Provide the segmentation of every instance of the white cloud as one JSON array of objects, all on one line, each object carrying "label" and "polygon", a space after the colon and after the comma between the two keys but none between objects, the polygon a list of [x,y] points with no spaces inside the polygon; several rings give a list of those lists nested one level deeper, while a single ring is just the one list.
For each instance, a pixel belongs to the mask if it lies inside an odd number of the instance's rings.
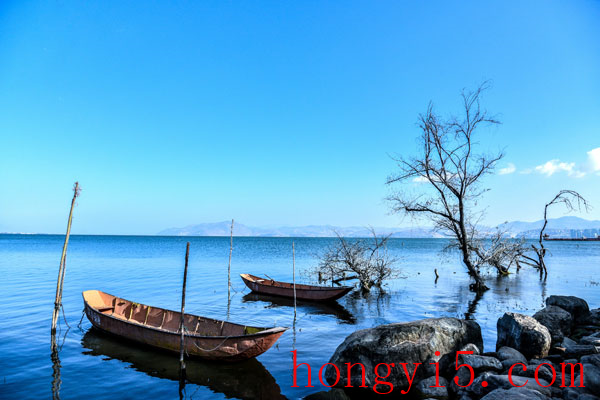
[{"label": "white cloud", "polygon": [[[578,165],[573,162],[563,162],[558,159],[553,159],[535,167],[534,171],[547,176],[551,176],[557,173],[566,172],[568,176],[576,178],[581,178],[590,173],[595,173],[600,175],[600,146],[587,152],[587,162]],[[528,173],[530,170],[525,170],[520,173]]]},{"label": "white cloud", "polygon": [[508,163],[507,167],[503,168],[500,169],[498,173],[501,175],[511,174],[515,172],[516,170],[516,166],[512,163]]},{"label": "white cloud", "polygon": [[599,172],[600,170],[600,147],[598,147],[587,152],[588,158],[588,169],[592,172]]},{"label": "white cloud", "polygon": [[551,176],[555,173],[564,171],[570,176],[582,177],[586,174],[582,172],[575,169],[575,162],[570,163],[562,162],[558,159],[553,159],[541,165],[535,167],[535,171],[536,171],[547,176]]},{"label": "white cloud", "polygon": [[412,181],[418,183],[423,183],[428,182],[428,179],[426,177],[422,176],[414,177]]}]

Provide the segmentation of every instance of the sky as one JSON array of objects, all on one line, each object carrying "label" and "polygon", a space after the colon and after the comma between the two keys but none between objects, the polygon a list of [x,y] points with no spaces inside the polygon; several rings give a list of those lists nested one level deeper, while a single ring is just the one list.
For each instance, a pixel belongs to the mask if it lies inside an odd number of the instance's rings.
[{"label": "sky", "polygon": [[[576,189],[596,207],[582,217],[600,220],[600,2],[596,1],[431,1],[425,2],[367,1],[239,2],[217,1],[134,2],[4,1],[0,4],[0,232],[64,233],[74,181],[78,180],[83,189],[75,210],[73,234],[154,234],[165,228],[232,219],[251,226],[339,225],[405,226],[415,223],[389,213],[387,177],[397,169],[390,155],[413,156],[419,151],[417,119],[431,100],[441,116],[460,112],[460,91],[490,79],[492,86],[483,97],[483,105],[503,123],[480,133],[478,146],[484,151],[504,150],[506,156],[484,183],[490,190],[478,205],[486,209],[485,224],[541,219],[544,204],[560,189]],[[564,216],[564,210],[556,208],[552,216]]]}]

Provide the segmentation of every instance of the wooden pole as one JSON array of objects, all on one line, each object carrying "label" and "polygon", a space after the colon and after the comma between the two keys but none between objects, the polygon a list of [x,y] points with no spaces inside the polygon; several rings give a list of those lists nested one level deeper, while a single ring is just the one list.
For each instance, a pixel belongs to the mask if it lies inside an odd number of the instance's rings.
[{"label": "wooden pole", "polygon": [[292,242],[293,258],[293,281],[294,301],[294,321],[296,317],[296,292],[295,273],[295,246],[294,242]]},{"label": "wooden pole", "polygon": [[230,250],[229,254],[228,275],[228,297],[229,297],[231,286],[231,280],[230,276],[231,272],[231,261],[232,257],[233,241],[233,237],[234,219],[232,219],[230,237]]},{"label": "wooden pole", "polygon": [[182,370],[185,370],[184,355],[184,338],[185,334],[184,323],[185,298],[186,290],[187,275],[189,254],[190,243],[188,241],[186,247],[185,264],[184,271],[182,292],[181,311],[180,330],[181,334],[180,349],[180,365]]},{"label": "wooden pole", "polygon": [[[59,315],[60,308],[62,304],[62,294],[66,265],[66,256],[71,227],[73,211],[76,199],[80,192],[79,184],[76,181],[73,189],[74,193],[69,214],[65,241],[63,247],[59,268],[54,306],[51,329],[51,334],[54,335],[56,331],[56,327]],[[54,347],[54,341],[52,346]]]}]

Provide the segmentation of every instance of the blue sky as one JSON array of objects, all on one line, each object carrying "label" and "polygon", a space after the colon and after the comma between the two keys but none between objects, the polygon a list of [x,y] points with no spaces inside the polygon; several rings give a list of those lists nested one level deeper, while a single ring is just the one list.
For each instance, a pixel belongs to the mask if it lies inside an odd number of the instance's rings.
[{"label": "blue sky", "polygon": [[487,108],[501,118],[503,125],[482,133],[480,146],[487,150],[505,149],[504,171],[485,179],[491,190],[481,205],[488,208],[486,223],[540,219],[544,203],[563,187],[578,190],[596,206],[585,218],[600,219],[600,149],[600,118],[600,1],[390,2],[222,2],[14,2],[4,1],[0,8],[0,231],[63,233],[74,180],[80,180],[83,191],[75,212],[74,233],[152,234],[167,227],[234,219],[249,225],[297,225],[320,224],[394,226],[411,224],[387,213],[385,178],[396,168],[388,153],[411,155],[417,150],[417,117],[431,99],[443,115],[459,110],[459,91],[488,79],[494,84],[483,100]]}]

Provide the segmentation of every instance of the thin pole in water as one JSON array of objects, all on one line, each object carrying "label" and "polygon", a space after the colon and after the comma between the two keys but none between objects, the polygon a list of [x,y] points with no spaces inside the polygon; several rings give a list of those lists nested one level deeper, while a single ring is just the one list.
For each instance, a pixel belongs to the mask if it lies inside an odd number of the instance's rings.
[{"label": "thin pole in water", "polygon": [[230,250],[229,254],[228,275],[228,297],[229,297],[231,286],[231,277],[230,279],[231,269],[232,250],[233,248],[233,236],[234,220],[233,218],[231,223],[230,240]]},{"label": "thin pole in water", "polygon": [[[66,235],[61,257],[57,282],[56,294],[55,298],[53,314],[52,318],[51,335],[55,335],[60,308],[62,304],[62,293],[65,273],[66,265],[66,256],[71,227],[74,205],[77,198],[80,192],[79,184],[76,181],[73,189],[74,193],[69,214]],[[52,346],[54,349],[55,345],[53,340]]]},{"label": "thin pole in water", "polygon": [[180,365],[182,370],[185,370],[184,355],[184,318],[185,300],[186,288],[187,276],[189,253],[190,244],[191,243],[187,242],[186,249],[185,262],[183,282],[182,293],[181,311],[180,330],[181,334],[180,349]]},{"label": "thin pole in water", "polygon": [[292,242],[293,258],[293,282],[294,302],[294,321],[296,317],[296,292],[295,273],[295,246],[294,242]]}]

